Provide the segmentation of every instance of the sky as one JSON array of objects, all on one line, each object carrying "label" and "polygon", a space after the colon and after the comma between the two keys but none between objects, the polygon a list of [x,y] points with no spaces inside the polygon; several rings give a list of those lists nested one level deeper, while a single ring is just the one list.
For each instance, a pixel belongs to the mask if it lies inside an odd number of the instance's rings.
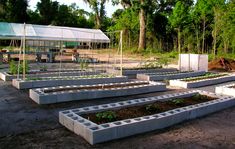
[{"label": "sky", "polygon": [[[88,7],[90,6],[82,1],[84,0],[54,0],[52,1],[57,1],[61,4],[64,4],[69,5],[73,3],[76,3],[79,7],[80,8],[90,12],[93,11]],[[113,6],[111,2],[110,2],[106,4],[106,8],[107,16],[109,17],[113,16],[111,15],[118,9],[123,7],[121,5],[115,6]],[[36,8],[37,1],[38,2],[41,0],[29,0],[29,5],[30,9],[35,10]]]}]

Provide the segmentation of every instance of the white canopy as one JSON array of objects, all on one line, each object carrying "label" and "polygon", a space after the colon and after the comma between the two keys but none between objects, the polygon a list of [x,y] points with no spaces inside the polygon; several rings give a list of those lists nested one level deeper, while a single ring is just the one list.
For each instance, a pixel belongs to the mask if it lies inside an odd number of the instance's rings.
[{"label": "white canopy", "polygon": [[[29,24],[25,24],[26,38],[26,40],[33,40],[54,41],[69,41],[86,42],[105,43],[109,43],[110,41],[109,39],[101,30],[97,29],[91,29],[75,28],[67,27],[53,26],[37,25]],[[24,35],[24,24],[12,23],[0,22],[0,39],[11,39],[20,40]]]}]

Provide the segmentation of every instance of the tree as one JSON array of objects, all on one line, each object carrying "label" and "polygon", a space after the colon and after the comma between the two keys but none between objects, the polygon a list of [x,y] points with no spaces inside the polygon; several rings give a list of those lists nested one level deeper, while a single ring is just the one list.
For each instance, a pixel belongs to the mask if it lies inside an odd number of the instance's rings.
[{"label": "tree", "polygon": [[101,29],[103,24],[102,25],[105,15],[105,3],[109,0],[84,0],[85,2],[89,4],[90,8],[91,7],[95,14],[95,25],[96,23],[95,27]]},{"label": "tree", "polygon": [[28,2],[27,0],[8,0],[6,3],[5,7],[7,8],[5,10],[6,14],[5,12],[6,17],[6,21],[10,22],[21,23],[27,22],[28,16],[27,12]]},{"label": "tree", "polygon": [[169,19],[171,26],[177,30],[178,36],[178,52],[181,53],[181,33],[184,28],[189,22],[189,7],[187,7],[182,3],[179,1],[176,4],[175,9],[174,7],[173,12]]},{"label": "tree", "polygon": [[58,13],[59,3],[57,1],[45,0],[41,0],[41,1],[37,3],[37,10],[39,11],[42,21],[41,19],[41,24],[45,24],[46,25],[51,24],[51,23],[55,18]]}]

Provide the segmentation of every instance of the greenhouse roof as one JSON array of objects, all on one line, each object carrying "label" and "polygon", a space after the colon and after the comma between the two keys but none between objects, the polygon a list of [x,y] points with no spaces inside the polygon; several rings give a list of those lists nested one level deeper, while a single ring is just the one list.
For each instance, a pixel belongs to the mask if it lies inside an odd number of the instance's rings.
[{"label": "greenhouse roof", "polygon": [[[51,26],[40,25],[26,24],[25,24],[25,34],[26,40],[34,40],[55,41],[69,41],[88,42],[105,43],[109,43],[110,41],[108,37],[100,30],[96,29],[73,28],[69,27]],[[0,22],[0,39],[11,39],[20,40],[23,36],[24,38],[24,24],[12,23]]]}]

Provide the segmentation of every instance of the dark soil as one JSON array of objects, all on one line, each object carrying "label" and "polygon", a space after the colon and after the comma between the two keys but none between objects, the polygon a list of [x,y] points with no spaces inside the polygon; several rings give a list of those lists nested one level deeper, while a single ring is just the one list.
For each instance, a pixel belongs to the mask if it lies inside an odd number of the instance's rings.
[{"label": "dark soil", "polygon": [[213,61],[209,62],[208,67],[209,70],[226,71],[234,71],[235,69],[235,61],[231,59],[219,58],[220,59],[211,60]]},{"label": "dark soil", "polygon": [[178,108],[196,104],[209,101],[211,100],[215,100],[216,98],[211,97],[203,95],[198,94],[191,97],[185,98],[176,99],[169,101],[163,101],[165,102],[158,101],[151,104],[144,105],[131,107],[121,109],[113,111],[103,111],[106,112],[111,112],[115,114],[116,118],[112,119],[113,120],[107,119],[105,119],[105,118],[101,120],[97,118],[96,114],[98,114],[99,113],[95,113],[85,114],[81,116],[95,123],[100,124],[116,121],[121,120],[127,119],[140,117],[144,116],[151,115],[167,111]]},{"label": "dark soil", "polygon": [[105,89],[118,88],[131,87],[129,86],[143,85],[150,84],[147,82],[143,82],[139,83],[135,83],[127,84],[122,84],[106,85],[101,85],[103,84],[95,86],[83,87],[67,88],[60,88],[56,89],[44,90],[44,93],[59,92],[64,91],[79,90],[85,90],[100,89]]}]

